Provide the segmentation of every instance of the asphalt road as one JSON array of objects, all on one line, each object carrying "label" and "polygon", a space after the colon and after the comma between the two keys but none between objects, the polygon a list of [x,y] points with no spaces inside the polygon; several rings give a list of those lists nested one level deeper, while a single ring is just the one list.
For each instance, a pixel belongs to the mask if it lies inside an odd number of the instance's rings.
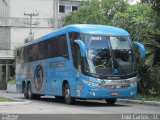
[{"label": "asphalt road", "polygon": [[[137,104],[123,103],[118,102],[114,105],[110,106],[105,103],[106,102],[102,100],[96,101],[77,101],[75,105],[66,105],[65,103],[56,101],[54,98],[42,98],[38,100],[31,100],[32,102],[31,104],[25,105],[20,105],[4,106],[0,106],[0,113],[13,113],[30,114],[34,113],[35,114],[125,114],[129,113],[136,114],[142,114],[140,113],[147,114],[160,114],[160,106],[154,106]],[[24,100],[23,95],[23,94],[8,93],[2,92],[0,90],[0,96],[10,97]]]},{"label": "asphalt road", "polygon": [[[42,98],[39,100],[30,100],[33,102],[31,103],[32,104],[22,105],[0,106],[0,113],[3,114],[33,114],[27,117],[26,115],[22,115],[18,116],[21,117],[25,118],[23,120],[27,119],[29,120],[29,117],[31,117],[31,119],[38,120],[43,119],[47,120],[48,119],[53,118],[53,113],[55,119],[58,118],[60,119],[71,120],[81,120],[85,119],[100,120],[99,118],[107,120],[109,118],[113,118],[109,120],[111,120],[118,119],[116,118],[121,118],[122,120],[122,115],[129,114],[133,116],[129,116],[131,117],[135,117],[133,115],[136,114],[150,114],[150,115],[154,114],[158,115],[158,119],[156,120],[160,120],[160,107],[158,106],[144,105],[140,104],[136,104],[122,103],[118,102],[114,105],[110,106],[105,103],[106,102],[102,100],[96,101],[77,101],[75,105],[66,105],[65,103],[56,101],[54,98],[50,98],[46,97],[47,98]],[[1,92],[0,90],[0,96],[4,96],[9,97],[20,99],[24,99],[22,94],[9,93]],[[112,114],[118,114],[116,115],[110,115]],[[43,118],[47,116],[47,119]],[[51,115],[46,115],[49,114]]]}]

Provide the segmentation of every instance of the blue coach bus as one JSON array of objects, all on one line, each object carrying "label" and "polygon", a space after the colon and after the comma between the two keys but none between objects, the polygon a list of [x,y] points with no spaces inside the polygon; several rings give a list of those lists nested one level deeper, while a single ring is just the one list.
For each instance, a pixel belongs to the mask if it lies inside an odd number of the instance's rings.
[{"label": "blue coach bus", "polygon": [[57,99],[64,99],[67,104],[71,104],[75,102],[76,99],[105,99],[107,104],[114,104],[118,98],[126,98],[135,96],[137,91],[137,75],[136,62],[134,52],[134,45],[137,45],[140,49],[140,55],[144,58],[145,51],[144,46],[140,43],[131,41],[130,38],[129,33],[123,29],[111,26],[99,25],[94,25],[81,24],[77,25],[70,25],[54,31],[44,36],[25,45],[17,50],[16,65],[16,80],[17,91],[24,93],[24,97],[30,99],[38,97],[45,95],[53,95]]}]

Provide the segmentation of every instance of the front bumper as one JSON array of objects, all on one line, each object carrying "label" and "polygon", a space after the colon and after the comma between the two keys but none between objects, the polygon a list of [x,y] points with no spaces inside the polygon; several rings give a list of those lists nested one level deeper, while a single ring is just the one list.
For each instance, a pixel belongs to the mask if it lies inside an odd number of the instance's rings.
[{"label": "front bumper", "polygon": [[137,85],[126,88],[116,89],[110,89],[100,88],[92,87],[85,85],[82,89],[80,93],[79,91],[78,98],[89,99],[99,99],[114,98],[127,98],[134,97],[137,93]]}]

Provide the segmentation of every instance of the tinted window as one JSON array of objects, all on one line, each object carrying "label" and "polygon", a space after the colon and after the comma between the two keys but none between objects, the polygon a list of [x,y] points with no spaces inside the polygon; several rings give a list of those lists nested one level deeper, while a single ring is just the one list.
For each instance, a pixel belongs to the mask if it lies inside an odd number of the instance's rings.
[{"label": "tinted window", "polygon": [[68,51],[67,41],[65,35],[60,35],[62,36],[59,36],[55,38],[48,41],[48,52],[47,55],[48,53],[48,58],[53,57],[62,57],[69,58]]},{"label": "tinted window", "polygon": [[59,12],[61,13],[65,13],[65,6],[63,5],[59,5]]},{"label": "tinted window", "polygon": [[77,64],[77,50],[78,46],[75,45],[74,41],[80,39],[80,34],[76,32],[70,32],[69,34],[69,38],[71,46],[72,55],[73,61],[74,66],[77,67],[76,62]]},{"label": "tinted window", "polygon": [[19,63],[20,63],[20,49],[18,49],[16,53],[16,62]]},{"label": "tinted window", "polygon": [[77,10],[77,6],[72,6],[72,11]]},{"label": "tinted window", "polygon": [[61,36],[56,37],[43,41],[37,43],[32,45],[27,46],[21,49],[20,50],[20,54],[18,58],[21,60],[21,64],[23,61],[24,58],[24,62],[28,62],[40,60],[54,57],[63,57],[67,59],[69,58],[68,51],[67,41],[65,35],[61,35]]},{"label": "tinted window", "polygon": [[24,48],[21,48],[20,51],[19,62],[22,63],[24,62]]}]

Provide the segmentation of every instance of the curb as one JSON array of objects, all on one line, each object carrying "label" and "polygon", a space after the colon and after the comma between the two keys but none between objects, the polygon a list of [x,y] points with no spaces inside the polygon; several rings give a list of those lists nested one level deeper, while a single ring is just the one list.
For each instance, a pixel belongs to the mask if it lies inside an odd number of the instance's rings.
[{"label": "curb", "polygon": [[118,99],[118,102],[123,102],[127,103],[140,104],[149,105],[160,106],[160,102],[154,101],[149,101],[137,100],[123,99]]},{"label": "curb", "polygon": [[16,86],[17,85],[7,84],[7,88],[6,92],[9,93],[17,93]]},{"label": "curb", "polygon": [[[18,105],[27,105],[32,103],[32,101],[22,100],[24,101],[18,102],[0,102],[0,106],[5,106]],[[17,100],[21,100],[19,99],[14,99]],[[9,99],[13,99],[15,98],[11,98]]]},{"label": "curb", "polygon": [[18,94],[20,92],[14,91],[12,91],[6,90],[6,93],[17,93]]}]

